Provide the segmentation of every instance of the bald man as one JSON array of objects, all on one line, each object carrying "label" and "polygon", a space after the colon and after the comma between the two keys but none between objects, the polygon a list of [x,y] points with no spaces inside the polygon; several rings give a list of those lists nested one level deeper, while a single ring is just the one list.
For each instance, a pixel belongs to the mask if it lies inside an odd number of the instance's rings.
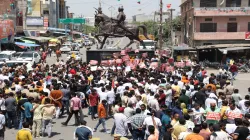
[{"label": "bald man", "polygon": [[215,124],[219,122],[221,117],[220,116],[220,110],[216,105],[216,103],[212,103],[211,102],[210,107],[207,108],[205,112],[206,112],[205,117],[206,115],[206,123],[209,124]]}]

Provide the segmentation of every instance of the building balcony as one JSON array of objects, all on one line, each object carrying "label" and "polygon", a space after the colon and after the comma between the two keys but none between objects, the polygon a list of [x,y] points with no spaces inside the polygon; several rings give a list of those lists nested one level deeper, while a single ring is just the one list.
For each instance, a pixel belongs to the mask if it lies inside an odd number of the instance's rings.
[{"label": "building balcony", "polygon": [[250,7],[207,7],[203,8],[199,7],[201,8],[194,8],[194,16],[250,16]]},{"label": "building balcony", "polygon": [[245,32],[195,32],[194,35],[194,40],[245,40]]}]

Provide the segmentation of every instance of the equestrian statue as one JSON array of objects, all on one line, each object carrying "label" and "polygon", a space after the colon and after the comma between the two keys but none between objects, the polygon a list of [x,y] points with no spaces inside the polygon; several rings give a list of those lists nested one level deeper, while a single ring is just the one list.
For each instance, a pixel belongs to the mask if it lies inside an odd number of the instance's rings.
[{"label": "equestrian statue", "polygon": [[[143,32],[143,34],[148,40],[147,30],[145,26],[143,25],[138,26],[125,23],[126,17],[126,16],[124,13],[124,9],[123,7],[119,7],[118,9],[119,15],[118,13],[117,19],[111,18],[104,14],[103,13],[101,8],[99,7],[96,12],[95,17],[95,26],[98,27],[99,27],[99,33],[95,35],[95,37],[101,45],[99,49],[103,49],[103,47],[107,38],[128,37],[130,40],[129,44],[126,45],[125,48],[130,46],[130,45],[134,43],[134,41],[138,41],[144,46],[145,46],[143,42],[144,41],[139,38],[139,29],[141,28]],[[98,37],[103,37],[103,40],[101,41],[102,40]]]}]

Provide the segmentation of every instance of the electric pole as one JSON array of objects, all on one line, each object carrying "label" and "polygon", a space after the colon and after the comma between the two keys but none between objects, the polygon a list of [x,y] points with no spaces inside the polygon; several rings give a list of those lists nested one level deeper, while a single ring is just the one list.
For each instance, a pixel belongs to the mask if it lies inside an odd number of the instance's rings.
[{"label": "electric pole", "polygon": [[173,19],[173,11],[175,11],[175,9],[169,9],[170,13],[170,35],[171,33],[170,38],[170,43],[172,50],[172,58],[173,56],[173,21],[172,23]]},{"label": "electric pole", "polygon": [[159,46],[161,50],[163,46],[163,40],[162,27],[163,29],[162,25],[163,11],[163,2],[164,1],[160,0],[160,21],[159,34]]},{"label": "electric pole", "polygon": [[111,17],[113,17],[113,12],[115,9],[115,7],[111,6],[108,8],[111,13]]}]

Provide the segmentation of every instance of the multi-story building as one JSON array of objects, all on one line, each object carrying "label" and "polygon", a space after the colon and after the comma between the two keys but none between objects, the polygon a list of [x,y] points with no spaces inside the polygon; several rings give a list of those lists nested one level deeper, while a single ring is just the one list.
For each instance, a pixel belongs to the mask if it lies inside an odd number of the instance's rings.
[{"label": "multi-story building", "polygon": [[[134,22],[139,22],[152,21],[159,22],[160,20],[160,15],[158,15],[154,13],[149,15],[143,14],[139,14],[132,16],[133,23]],[[163,22],[166,21],[168,21],[166,20],[170,17],[168,16],[170,15],[166,14],[164,15],[163,16]]]},{"label": "multi-story building", "polygon": [[182,0],[182,4],[180,6],[183,26],[182,27],[183,39],[183,43],[187,44],[192,47],[198,47],[196,48],[209,46],[220,47],[229,47],[233,45],[238,47],[243,46],[250,46],[250,41],[246,39],[246,32],[250,31],[250,0]]}]

